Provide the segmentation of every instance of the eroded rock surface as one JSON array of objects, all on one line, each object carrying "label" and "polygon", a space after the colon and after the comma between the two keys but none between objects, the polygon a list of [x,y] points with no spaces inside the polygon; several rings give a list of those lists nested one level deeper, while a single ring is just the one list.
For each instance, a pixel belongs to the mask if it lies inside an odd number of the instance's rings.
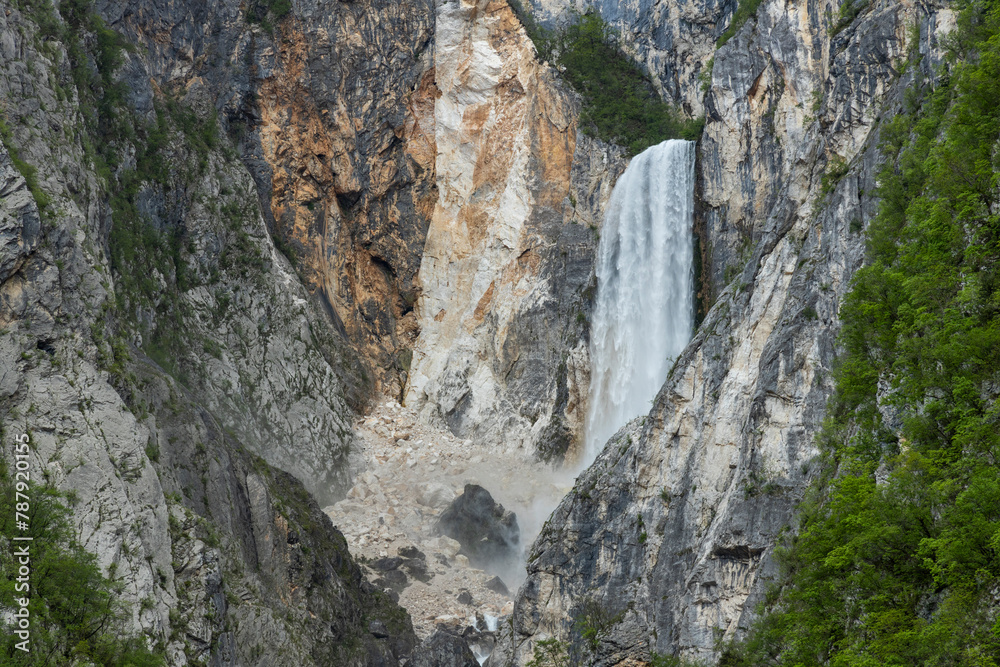
[{"label": "eroded rock surface", "polygon": [[[84,50],[98,43],[86,25],[41,12],[52,3],[32,3],[29,13],[7,3],[0,13],[0,88],[6,127],[0,157],[0,406],[5,434],[30,433],[32,478],[72,494],[72,523],[79,541],[123,587],[121,600],[131,612],[131,626],[173,665],[394,664],[411,652],[417,640],[406,613],[369,580],[347,552],[347,545],[299,481],[273,464],[298,474],[318,496],[334,497],[346,490],[351,442],[350,358],[330,319],[271,240],[253,180],[213,106],[222,88],[208,84],[199,74],[222,76],[223,65],[203,58],[203,25],[219,25],[216,46],[254,30],[236,5],[131,7],[126,3],[104,3],[105,18],[131,39],[158,45],[121,51],[125,99],[105,121],[118,161],[111,167],[99,160],[91,135],[97,89],[77,89],[79,76],[103,81]],[[139,172],[148,127],[158,128],[157,169]],[[127,271],[111,260],[132,255]],[[162,347],[167,334],[185,344]]]},{"label": "eroded rock surface", "polygon": [[[558,508],[528,555],[528,578],[519,590],[511,623],[503,623],[492,665],[523,664],[532,658],[534,643],[549,636],[572,642],[579,620],[599,616],[610,621],[596,651],[578,644],[593,665],[625,665],[648,660],[651,652],[713,660],[719,641],[741,636],[776,569],[771,553],[780,530],[792,521],[794,507],[809,480],[813,442],[831,392],[839,303],[864,255],[862,230],[878,209],[872,195],[881,160],[877,149],[879,121],[899,109],[901,91],[913,77],[932,76],[940,36],[951,20],[950,11],[932,3],[873,2],[848,25],[836,26],[836,7],[824,1],[797,3],[770,0],[715,56],[715,67],[705,104],[709,115],[700,148],[701,194],[714,256],[710,280],[726,286],[675,367],[649,413],[620,430]],[[897,76],[909,54],[926,54],[922,61],[912,60],[906,78]],[[915,21],[921,29],[917,41],[907,36]]]},{"label": "eroded rock surface", "polygon": [[522,450],[524,456],[561,459],[579,443],[589,379],[585,325],[593,294],[593,260],[602,208],[624,163],[620,152],[580,135],[577,130],[578,101],[557,79],[554,70],[535,61],[533,47],[505,1],[448,2],[438,0],[435,30],[434,82],[437,90],[434,117],[438,200],[432,216],[419,275],[420,297],[417,306],[420,334],[415,344],[405,403],[418,408],[423,416],[485,446]]}]

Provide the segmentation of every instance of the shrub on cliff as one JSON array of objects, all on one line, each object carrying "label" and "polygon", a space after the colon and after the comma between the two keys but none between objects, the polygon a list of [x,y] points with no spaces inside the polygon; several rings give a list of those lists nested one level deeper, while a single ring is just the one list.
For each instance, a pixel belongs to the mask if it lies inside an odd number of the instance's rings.
[{"label": "shrub on cliff", "polygon": [[678,111],[662,100],[648,77],[619,47],[615,33],[597,14],[590,13],[580,16],[564,30],[550,30],[539,24],[518,0],[508,0],[535,45],[539,58],[553,62],[560,67],[566,80],[582,97],[584,102],[580,117],[580,126],[583,131],[600,139],[622,145],[633,155],[667,139],[678,138],[698,140],[704,121],[684,119]]},{"label": "shrub on cliff", "polygon": [[[83,548],[74,538],[68,510],[62,503],[60,494],[50,487],[32,484],[17,498],[15,484],[5,466],[0,463],[0,535],[5,546],[0,550],[0,598],[5,606],[18,598],[28,597],[30,644],[28,653],[15,647],[22,639],[6,628],[0,650],[0,664],[16,666],[90,664],[104,666],[159,667],[164,660],[146,647],[144,638],[128,631],[127,620],[131,615],[121,596],[124,585],[101,573],[95,556]],[[14,557],[14,548],[29,544],[30,572],[26,581],[19,581],[19,559]],[[15,524],[15,502],[24,502],[24,496],[28,497],[28,530],[19,530]],[[10,542],[14,536],[34,538],[30,541]]]}]

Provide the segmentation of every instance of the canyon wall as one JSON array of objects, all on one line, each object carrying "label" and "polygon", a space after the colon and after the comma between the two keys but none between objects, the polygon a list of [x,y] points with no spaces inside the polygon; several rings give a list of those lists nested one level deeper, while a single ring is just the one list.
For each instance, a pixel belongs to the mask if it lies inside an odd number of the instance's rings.
[{"label": "canyon wall", "polygon": [[355,412],[371,388],[346,328],[293,263],[285,238],[270,228],[269,190],[257,188],[260,129],[246,130],[277,37],[247,19],[237,3],[149,8],[114,2],[72,11],[40,2],[5,6],[0,15],[0,99],[4,100],[0,211],[0,407],[5,441],[23,432],[31,435],[31,476],[67,494],[75,537],[122,587],[131,630],[141,632],[170,665],[397,664],[417,641],[405,611],[367,581],[347,551],[347,544],[303,486],[325,502],[348,487]]},{"label": "canyon wall", "polygon": [[[508,5],[500,0],[326,1],[173,3],[154,7],[125,0],[97,1],[97,16],[60,15],[44,0],[23,0],[0,11],[0,99],[4,99],[0,181],[0,393],[5,436],[31,433],[33,471],[74,498],[72,520],[80,541],[124,584],[133,624],[169,655],[169,664],[395,664],[416,641],[406,613],[364,580],[340,536],[306,491],[325,503],[343,494],[358,456],[350,423],[374,391],[387,392],[476,444],[557,460],[577,455],[589,381],[588,324],[596,286],[593,265],[604,205],[626,161],[621,151],[579,133],[579,100],[536,55]],[[582,618],[611,618],[592,659],[599,665],[640,664],[653,652],[712,658],[720,640],[740,636],[774,572],[773,546],[809,479],[814,437],[832,388],[838,304],[863,256],[862,230],[873,214],[879,121],[901,105],[901,91],[914,77],[931,76],[951,14],[940,1],[872,0],[844,19],[833,0],[766,0],[726,44],[715,47],[737,6],[735,0],[535,2],[532,10],[553,26],[592,6],[618,30],[620,42],[649,72],[665,97],[707,121],[699,147],[696,190],[703,304],[712,306],[648,414],[619,432],[558,508],[532,549],[525,583],[490,664],[524,664],[541,638],[569,638]],[[125,38],[116,49],[103,24]]]},{"label": "canyon wall", "polygon": [[[863,228],[876,212],[875,179],[882,160],[877,148],[879,123],[900,108],[904,88],[916,77],[932,76],[940,59],[940,38],[954,21],[944,3],[873,1],[842,21],[836,2],[770,0],[717,52],[705,101],[707,123],[699,148],[699,186],[705,235],[715,256],[710,278],[724,287],[647,414],[620,430],[559,506],[531,550],[528,573],[490,665],[525,664],[538,641],[550,638],[570,642],[569,652],[585,653],[593,665],[645,664],[653,653],[715,659],[720,643],[742,635],[776,571],[772,550],[810,479],[810,463],[817,453],[813,440],[832,391],[839,304],[864,256]],[[686,12],[699,5],[706,15],[700,24],[724,29],[725,13],[714,3],[685,3]],[[581,627],[599,628],[596,645],[588,646],[578,639]]]},{"label": "canyon wall", "polygon": [[578,100],[533,58],[532,47],[504,2],[356,2],[244,3],[229,1],[148,6],[121,0],[54,7],[44,0],[8,3],[0,19],[3,197],[0,201],[0,397],[5,435],[30,433],[34,476],[71,495],[74,533],[121,584],[133,627],[172,664],[391,664],[410,654],[415,639],[406,613],[363,578],[339,533],[315,507],[342,495],[360,464],[351,422],[376,391],[400,396],[410,377],[409,396],[428,416],[485,446],[523,447],[526,455],[560,459],[578,442],[587,381],[586,337],[600,211],[624,162],[621,151],[577,134]]},{"label": "canyon wall", "polygon": [[522,448],[527,456],[560,459],[580,442],[589,374],[587,327],[595,284],[593,264],[602,209],[624,164],[621,152],[577,132],[579,103],[551,69],[536,62],[532,45],[506,2],[499,0],[469,2],[438,2],[435,43],[436,102],[432,120],[420,124],[435,127],[438,201],[433,212],[420,271],[419,330],[405,400],[427,419],[440,421],[454,433],[487,447]]}]

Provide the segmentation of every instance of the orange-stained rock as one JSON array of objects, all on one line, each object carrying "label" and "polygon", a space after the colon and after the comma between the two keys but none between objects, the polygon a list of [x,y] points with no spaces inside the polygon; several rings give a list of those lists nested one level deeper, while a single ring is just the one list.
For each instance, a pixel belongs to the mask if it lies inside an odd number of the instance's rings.
[{"label": "orange-stained rock", "polygon": [[607,147],[577,134],[577,101],[549,67],[536,61],[534,48],[508,4],[500,0],[438,4],[436,22],[434,130],[438,200],[434,207],[419,275],[420,297],[417,309],[420,327],[405,399],[426,414],[442,418],[454,432],[490,446],[518,447],[561,459],[578,435],[587,386],[576,386],[586,374],[586,288],[591,282],[599,214],[622,163]]},{"label": "orange-stained rock", "polygon": [[[427,38],[432,17],[405,7],[392,7],[383,12],[358,12],[348,5],[337,5],[340,16],[326,27],[294,20],[283,22],[273,69],[258,83],[259,142],[271,175],[270,207],[275,233],[296,257],[299,274],[310,291],[324,303],[373,372],[375,388],[399,394],[400,352],[411,346],[418,330],[412,308],[416,298],[414,281],[424,246],[424,237],[435,203],[434,71],[427,57],[416,68],[382,63],[387,47],[415,59]],[[407,34],[410,43],[398,41]],[[413,91],[402,97],[399,90]]]}]

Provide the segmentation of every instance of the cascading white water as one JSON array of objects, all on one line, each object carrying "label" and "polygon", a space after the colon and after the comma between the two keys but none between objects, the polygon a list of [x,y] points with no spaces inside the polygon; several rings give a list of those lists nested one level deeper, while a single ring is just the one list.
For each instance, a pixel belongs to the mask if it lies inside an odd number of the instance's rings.
[{"label": "cascading white water", "polygon": [[591,328],[591,378],[583,465],[588,465],[596,458],[610,436],[631,419],[648,411],[674,360],[690,339],[694,317],[692,228],[695,144],[687,141],[669,140],[650,148],[634,158],[616,184],[606,212],[599,245],[597,269],[597,298]]}]

